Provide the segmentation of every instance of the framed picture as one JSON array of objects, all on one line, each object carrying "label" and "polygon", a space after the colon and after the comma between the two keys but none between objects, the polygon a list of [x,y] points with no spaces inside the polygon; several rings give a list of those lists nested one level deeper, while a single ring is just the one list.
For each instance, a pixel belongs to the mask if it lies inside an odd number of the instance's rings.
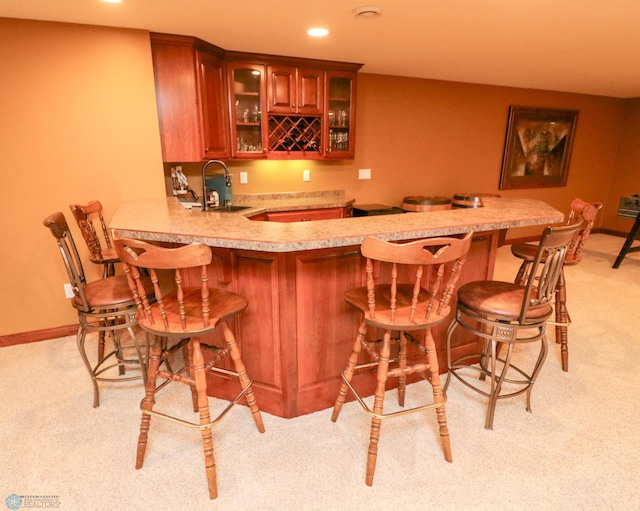
[{"label": "framed picture", "polygon": [[542,109],[519,107],[510,107],[500,183],[500,189],[510,189],[544,187],[557,187],[566,185],[573,140],[579,111]]}]

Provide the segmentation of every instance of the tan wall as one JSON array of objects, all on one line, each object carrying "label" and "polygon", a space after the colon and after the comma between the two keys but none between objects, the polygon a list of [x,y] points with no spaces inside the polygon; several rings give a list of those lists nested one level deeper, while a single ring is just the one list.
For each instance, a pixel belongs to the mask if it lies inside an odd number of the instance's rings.
[{"label": "tan wall", "polygon": [[[103,204],[107,218],[111,217],[119,202],[130,198],[163,196],[161,156],[148,32],[0,19],[2,78],[0,82],[0,138],[2,166],[0,272],[2,279],[0,298],[0,335],[30,331],[77,323],[77,316],[64,296],[63,284],[68,281],[54,238],[42,224],[44,217],[59,210],[72,222],[69,205],[99,199]],[[84,267],[92,278],[97,275],[95,265],[87,262]],[[88,255],[81,236],[76,234],[83,254]]]},{"label": "tan wall", "polygon": [[628,232],[633,224],[633,220],[621,218],[616,215],[620,197],[628,197],[634,194],[640,194],[640,99],[626,101],[625,106],[624,128],[622,135],[616,162],[612,172],[611,186],[607,198],[607,207],[604,212],[603,226],[618,232]]},{"label": "tan wall", "polygon": [[[58,209],[67,214],[69,203],[101,199],[108,220],[121,200],[165,195],[148,34],[140,31],[0,19],[0,57],[4,78],[0,83],[1,140],[4,184],[2,188],[2,232],[5,242],[0,249],[0,270],[3,280],[0,308],[0,335],[24,332],[71,324],[77,319],[62,291],[67,280],[54,239],[42,225],[43,218]],[[236,194],[262,192],[343,189],[359,203],[378,202],[397,206],[406,194],[452,194],[456,192],[497,192],[509,105],[573,109],[580,111],[567,187],[504,191],[504,196],[541,198],[564,212],[572,197],[607,201],[604,218],[615,228],[626,230],[629,225],[616,219],[618,196],[640,191],[637,181],[639,103],[609,98],[363,74],[359,77],[356,152],[354,161],[328,162],[295,161],[231,163]],[[200,189],[200,163],[184,163],[185,171],[194,189]],[[358,168],[372,168],[373,180],[358,181]],[[237,172],[247,170],[250,184],[240,186]],[[311,182],[302,182],[302,169],[311,169]],[[92,277],[98,275],[97,268],[87,265]],[[529,234],[516,232],[511,237]]]}]

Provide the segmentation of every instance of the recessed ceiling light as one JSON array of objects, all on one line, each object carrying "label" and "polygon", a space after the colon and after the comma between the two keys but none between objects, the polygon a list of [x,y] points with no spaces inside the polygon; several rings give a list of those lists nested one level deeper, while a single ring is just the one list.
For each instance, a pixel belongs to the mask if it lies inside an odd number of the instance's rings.
[{"label": "recessed ceiling light", "polygon": [[121,3],[122,0],[102,0],[106,3]]},{"label": "recessed ceiling light", "polygon": [[368,18],[374,18],[379,17],[382,13],[382,9],[377,6],[369,5],[367,6],[363,6],[355,8],[352,12],[355,17]]},{"label": "recessed ceiling light", "polygon": [[323,28],[312,28],[307,31],[307,35],[314,37],[322,37],[326,36],[330,33],[327,29]]}]

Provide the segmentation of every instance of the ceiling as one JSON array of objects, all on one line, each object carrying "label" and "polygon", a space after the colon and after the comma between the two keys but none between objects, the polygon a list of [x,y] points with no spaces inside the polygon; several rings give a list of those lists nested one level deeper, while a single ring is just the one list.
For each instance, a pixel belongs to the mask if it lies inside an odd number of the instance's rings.
[{"label": "ceiling", "polygon": [[[0,4],[0,17],[7,17],[144,29],[152,31],[195,36],[229,50],[363,63],[362,72],[472,83],[530,88],[624,98],[640,97],[640,2],[635,0],[449,0],[445,2],[432,0],[125,0],[118,4],[110,4],[97,0],[3,0]],[[365,5],[377,5],[383,10],[381,17],[364,19],[352,16],[353,9]],[[314,39],[307,36],[306,29],[322,25],[332,32],[327,38]]]}]

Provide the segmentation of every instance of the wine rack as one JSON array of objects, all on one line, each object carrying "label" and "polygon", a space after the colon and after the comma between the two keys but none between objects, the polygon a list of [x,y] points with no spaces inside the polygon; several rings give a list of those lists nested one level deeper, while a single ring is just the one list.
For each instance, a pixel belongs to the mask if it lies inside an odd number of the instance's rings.
[{"label": "wine rack", "polygon": [[269,152],[306,152],[321,153],[321,131],[322,125],[320,117],[311,116],[270,115],[268,123],[268,136]]}]

